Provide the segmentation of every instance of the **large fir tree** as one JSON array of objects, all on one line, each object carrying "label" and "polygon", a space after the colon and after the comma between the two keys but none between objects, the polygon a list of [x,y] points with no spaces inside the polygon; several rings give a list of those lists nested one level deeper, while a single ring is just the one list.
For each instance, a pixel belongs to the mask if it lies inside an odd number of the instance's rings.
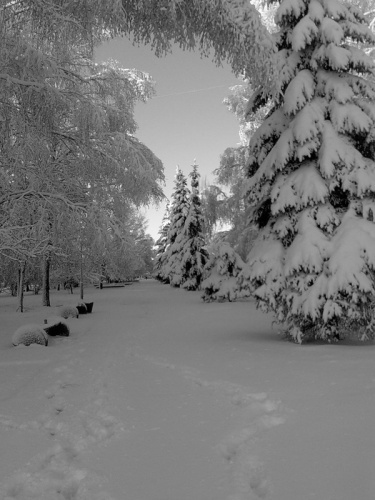
[{"label": "large fir tree", "polygon": [[181,266],[181,245],[180,238],[184,230],[185,222],[189,213],[190,203],[190,192],[187,186],[187,180],[180,168],[178,166],[175,181],[175,188],[172,197],[172,201],[170,217],[170,227],[168,233],[168,243],[163,260],[163,265],[160,271],[161,276],[164,282],[168,282],[174,286],[180,286],[182,281]]},{"label": "large fir tree", "polygon": [[[352,331],[359,331],[363,338],[374,337],[373,317],[375,258],[375,226],[373,220],[375,205],[375,165],[374,160],[375,118],[375,87],[365,76],[374,73],[374,63],[361,48],[361,44],[375,42],[362,16],[354,7],[348,7],[335,0],[282,0],[278,9],[275,20],[280,30],[277,34],[280,98],[251,140],[247,187],[248,198],[253,207],[252,220],[261,230],[248,259],[253,290],[260,306],[267,311],[272,310],[294,340],[301,341],[308,335],[329,340]],[[249,101],[249,112],[254,112],[270,99],[259,90]]]},{"label": "large fir tree", "polygon": [[205,240],[203,230],[204,224],[199,193],[199,181],[200,175],[198,172],[198,164],[194,161],[190,175],[191,179],[191,194],[189,212],[184,227],[183,231],[178,238],[181,249],[181,286],[188,290],[195,290],[199,289],[202,280],[204,267],[208,259],[208,251],[204,248]]}]

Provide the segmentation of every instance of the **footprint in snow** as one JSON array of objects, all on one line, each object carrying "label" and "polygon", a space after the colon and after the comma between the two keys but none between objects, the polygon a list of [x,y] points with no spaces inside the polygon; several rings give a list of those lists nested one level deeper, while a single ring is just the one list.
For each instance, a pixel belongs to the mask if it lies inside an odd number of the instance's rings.
[{"label": "footprint in snow", "polygon": [[103,410],[99,410],[96,414],[91,415],[87,414],[82,417],[82,426],[84,430],[84,436],[80,439],[79,444],[80,449],[84,449],[90,445],[99,443],[108,440],[116,434],[124,430],[120,422],[113,416]]},{"label": "footprint in snow", "polygon": [[33,499],[46,500],[114,500],[102,489],[102,479],[97,474],[81,467],[79,456],[79,450],[73,444],[65,443],[56,445],[45,453],[34,458],[24,471],[17,472],[10,480],[6,482],[0,490],[0,498],[7,500],[29,500]]},{"label": "footprint in snow", "polygon": [[73,375],[69,372],[65,374],[64,378],[59,379],[49,388],[44,391],[44,395],[47,399],[51,399],[59,395],[66,389],[75,385],[78,385],[74,382]]},{"label": "footprint in snow", "polygon": [[271,490],[271,483],[267,476],[266,469],[260,458],[254,454],[254,444],[261,433],[273,427],[280,425],[286,421],[280,413],[280,403],[269,399],[266,393],[252,394],[247,394],[242,391],[238,391],[232,398],[232,403],[239,407],[238,423],[237,428],[230,432],[219,445],[220,453],[227,462],[234,492],[227,500],[252,500],[269,498]]}]

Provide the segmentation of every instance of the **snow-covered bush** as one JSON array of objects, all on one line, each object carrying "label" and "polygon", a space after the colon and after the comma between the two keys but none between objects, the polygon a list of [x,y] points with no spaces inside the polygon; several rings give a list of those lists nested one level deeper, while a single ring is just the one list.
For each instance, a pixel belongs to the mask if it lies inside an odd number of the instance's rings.
[{"label": "snow-covered bush", "polygon": [[202,298],[205,302],[210,302],[215,300],[222,301],[226,300],[233,301],[241,297],[245,297],[250,295],[249,290],[243,287],[243,274],[246,268],[246,265],[241,258],[227,242],[222,242],[217,244],[216,248],[212,248],[212,254],[208,263],[205,269],[205,274],[208,275],[204,280],[201,285],[203,291]]},{"label": "snow-covered bush", "polygon": [[375,86],[365,75],[375,73],[375,63],[361,48],[361,43],[374,44],[374,37],[361,14],[352,6],[333,0],[282,0],[274,18],[280,31],[274,35],[278,47],[279,98],[257,91],[248,103],[248,113],[254,112],[274,98],[272,111],[251,139],[246,190],[252,208],[251,221],[260,229],[257,241],[247,259],[250,269],[250,280],[253,292],[263,310],[272,311],[291,337],[300,343],[306,335],[332,340],[349,330],[361,330],[361,338],[374,337],[375,327],[373,315],[375,263],[375,225],[373,219],[375,207]]},{"label": "snow-covered bush", "polygon": [[47,322],[43,326],[44,331],[49,335],[52,336],[69,336],[70,334],[70,330],[68,325],[64,320],[62,317],[54,316],[52,317],[47,318]]},{"label": "snow-covered bush", "polygon": [[28,324],[20,327],[15,331],[12,337],[12,343],[14,346],[23,345],[28,346],[32,344],[39,344],[43,346],[48,346],[48,337],[41,325],[33,324]]},{"label": "snow-covered bush", "polygon": [[79,313],[77,308],[72,306],[66,305],[59,307],[59,311],[58,311],[60,316],[66,319],[70,317],[74,318],[78,318],[79,317]]}]

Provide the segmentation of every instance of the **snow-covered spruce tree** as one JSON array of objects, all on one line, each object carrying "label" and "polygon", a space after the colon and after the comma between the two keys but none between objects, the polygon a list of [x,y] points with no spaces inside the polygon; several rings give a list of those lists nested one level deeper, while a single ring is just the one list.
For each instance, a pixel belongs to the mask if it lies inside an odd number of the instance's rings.
[{"label": "snow-covered spruce tree", "polygon": [[170,226],[168,234],[168,244],[160,271],[161,276],[164,282],[168,282],[173,286],[179,286],[182,282],[182,246],[181,235],[183,234],[185,223],[189,213],[190,203],[190,192],[187,186],[187,180],[180,168],[178,166],[175,181],[175,189],[172,195],[172,200],[170,218]]},{"label": "snow-covered spruce tree", "polygon": [[206,278],[202,282],[201,287],[203,291],[202,298],[205,302],[218,301],[233,301],[241,297],[250,296],[249,290],[242,287],[242,275],[246,265],[241,258],[227,241],[219,241],[212,250],[211,256],[206,266],[205,271]]},{"label": "snow-covered spruce tree", "polygon": [[[375,131],[375,87],[365,77],[374,71],[374,63],[360,48],[359,43],[373,43],[374,39],[359,11],[352,7],[346,7],[336,0],[285,0],[280,3],[275,19],[280,31],[275,35],[278,51],[280,98],[251,140],[247,187],[248,198],[253,207],[252,220],[261,230],[248,259],[254,295],[263,309],[274,312],[278,321],[284,324],[287,333],[300,343],[307,336],[330,340],[355,331],[364,339],[374,336],[375,225],[373,221],[375,206],[375,165],[374,161]],[[250,100],[248,110],[252,113],[267,101],[260,90]]]},{"label": "snow-covered spruce tree", "polygon": [[156,251],[155,259],[154,264],[154,269],[153,273],[155,278],[160,281],[165,281],[161,271],[165,260],[168,243],[168,234],[170,227],[170,205],[168,200],[159,231],[159,237],[155,243]]},{"label": "snow-covered spruce tree", "polygon": [[208,251],[204,248],[205,240],[203,230],[204,224],[199,193],[199,181],[198,164],[194,161],[190,175],[191,179],[191,192],[189,212],[182,232],[176,237],[176,244],[180,245],[181,249],[181,287],[188,290],[196,290],[200,288],[203,274],[203,270],[208,259]]},{"label": "snow-covered spruce tree", "polygon": [[231,95],[223,101],[230,111],[234,113],[238,119],[240,127],[240,144],[234,148],[227,148],[221,156],[219,166],[215,171],[217,184],[223,186],[225,191],[216,185],[210,186],[204,193],[204,213],[211,229],[218,221],[230,227],[230,228],[215,235],[208,248],[210,255],[209,261],[205,268],[202,299],[207,302],[215,300],[222,301],[226,300],[233,301],[240,297],[249,295],[249,283],[245,282],[246,290],[242,288],[242,273],[245,265],[244,260],[250,249],[256,233],[253,227],[248,227],[248,214],[249,208],[243,197],[243,186],[245,178],[245,169],[249,153],[248,143],[251,136],[259,126],[267,111],[267,107],[254,114],[249,121],[245,119],[245,109],[253,91],[251,85],[245,84],[236,86],[231,88]]}]

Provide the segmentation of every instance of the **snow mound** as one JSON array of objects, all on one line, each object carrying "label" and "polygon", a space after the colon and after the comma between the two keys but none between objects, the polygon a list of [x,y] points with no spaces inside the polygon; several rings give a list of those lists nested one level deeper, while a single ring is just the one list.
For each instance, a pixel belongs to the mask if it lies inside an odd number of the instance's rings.
[{"label": "snow mound", "polygon": [[66,319],[70,317],[74,318],[78,318],[79,314],[78,310],[76,307],[65,305],[66,306],[61,306],[58,311],[60,316]]},{"label": "snow mound", "polygon": [[36,324],[28,324],[22,326],[15,331],[12,338],[12,343],[14,346],[23,345],[28,346],[32,344],[39,344],[44,346],[48,346],[48,338],[46,334],[41,326]]},{"label": "snow mound", "polygon": [[70,330],[68,325],[62,317],[57,316],[53,316],[46,319],[47,323],[43,327],[44,331],[51,336],[70,336]]}]

